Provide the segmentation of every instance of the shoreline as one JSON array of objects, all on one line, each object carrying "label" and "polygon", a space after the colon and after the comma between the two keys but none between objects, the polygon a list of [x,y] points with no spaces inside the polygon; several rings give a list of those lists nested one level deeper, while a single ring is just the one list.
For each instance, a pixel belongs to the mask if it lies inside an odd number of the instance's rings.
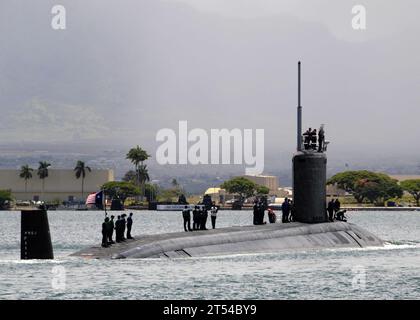
[{"label": "shoreline", "polygon": [[420,207],[348,207],[342,206],[341,209],[344,209],[348,211],[420,211]]},{"label": "shoreline", "polygon": [[[358,207],[342,206],[341,209],[349,211],[420,211],[420,207]],[[127,207],[124,211],[136,210],[137,211],[145,211],[168,212],[179,212],[177,211],[164,211],[150,210],[146,207],[137,208],[135,207]],[[220,207],[219,210],[222,211],[252,211],[252,207],[244,207],[240,210],[234,210],[230,207]],[[37,208],[27,207],[19,207],[17,208],[13,208],[6,210],[1,211],[14,211],[31,210]],[[48,211],[79,211],[83,212],[90,211],[101,211],[99,210],[85,210],[65,209],[61,209],[57,210],[53,209],[49,209]],[[278,209],[274,211],[280,212],[281,210]],[[107,211],[112,212],[108,208]]]}]

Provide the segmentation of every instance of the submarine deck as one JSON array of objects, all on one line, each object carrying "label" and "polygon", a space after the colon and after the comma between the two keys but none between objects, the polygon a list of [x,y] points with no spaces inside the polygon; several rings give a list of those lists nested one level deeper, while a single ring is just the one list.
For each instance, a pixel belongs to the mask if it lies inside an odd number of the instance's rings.
[{"label": "submarine deck", "polygon": [[110,247],[104,248],[98,245],[75,252],[72,256],[94,259],[147,258],[165,258],[190,257],[263,252],[275,252],[279,250],[344,247],[354,247],[383,246],[382,240],[365,230],[351,223],[340,222],[311,224],[294,222],[285,224],[278,223],[254,226],[238,226],[200,231],[188,232],[181,232],[136,236],[134,240],[128,240],[124,242],[114,244]]},{"label": "submarine deck", "polygon": [[[163,240],[183,238],[186,237],[198,237],[206,235],[215,235],[228,232],[228,233],[248,230],[249,231],[262,229],[262,227],[270,226],[272,225],[250,225],[248,226],[237,226],[204,230],[198,230],[191,232],[184,232],[186,231],[159,234],[143,235],[139,235],[132,237],[135,239],[128,239],[124,242],[114,244],[107,248],[103,248],[100,244],[80,250],[70,255],[96,259],[111,258],[116,254],[139,246]],[[283,228],[292,227],[299,223],[295,222],[293,223],[282,224]]]}]

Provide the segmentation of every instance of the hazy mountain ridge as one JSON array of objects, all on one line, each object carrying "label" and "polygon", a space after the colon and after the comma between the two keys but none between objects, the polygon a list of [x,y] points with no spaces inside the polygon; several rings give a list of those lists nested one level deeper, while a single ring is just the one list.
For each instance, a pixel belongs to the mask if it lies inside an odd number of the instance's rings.
[{"label": "hazy mountain ridge", "polygon": [[[329,167],[333,170],[345,168],[344,163],[358,163],[360,167],[372,165],[392,169],[395,162],[398,170],[415,170],[420,154],[416,147],[420,129],[418,125],[420,97],[420,55],[417,37],[420,28],[418,22],[393,34],[360,42],[350,42],[338,38],[323,24],[284,14],[246,19],[231,18],[199,11],[179,2],[149,0],[135,1],[61,1],[67,10],[67,31],[53,31],[50,26],[52,0],[34,4],[26,1],[8,1],[0,5],[0,108],[2,112],[0,131],[2,142],[27,146],[44,142],[46,150],[54,154],[54,148],[60,146],[69,154],[76,152],[78,144],[85,145],[86,157],[95,158],[99,154],[113,159],[103,163],[115,166],[120,173],[130,166],[124,159],[124,151],[116,158],[103,150],[126,150],[137,143],[154,155],[157,145],[155,139],[156,131],[165,127],[177,129],[179,120],[188,120],[190,128],[265,128],[265,172],[272,173],[288,172],[295,147],[296,63],[299,58],[303,61],[303,101],[305,126],[318,126],[321,122],[326,124],[327,139],[332,141],[329,150]],[[170,168],[155,166],[153,159],[149,166],[160,176],[166,174],[193,175],[206,174],[217,175],[219,171],[226,175],[240,172],[243,168],[227,167],[213,169],[206,166]],[[407,155],[406,166],[385,158],[398,159]],[[384,158],[385,165],[378,164],[377,157]]]}]

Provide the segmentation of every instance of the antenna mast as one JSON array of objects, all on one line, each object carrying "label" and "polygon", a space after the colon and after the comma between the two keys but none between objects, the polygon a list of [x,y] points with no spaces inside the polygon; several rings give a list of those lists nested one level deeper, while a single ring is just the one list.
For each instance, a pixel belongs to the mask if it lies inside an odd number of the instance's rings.
[{"label": "antenna mast", "polygon": [[297,117],[297,151],[302,151],[302,115],[301,96],[301,63],[299,60],[298,65],[298,98]]}]

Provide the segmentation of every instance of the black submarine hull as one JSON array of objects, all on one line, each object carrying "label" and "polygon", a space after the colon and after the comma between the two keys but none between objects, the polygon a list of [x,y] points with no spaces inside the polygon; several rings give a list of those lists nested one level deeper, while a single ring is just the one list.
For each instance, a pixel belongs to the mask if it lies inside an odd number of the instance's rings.
[{"label": "black submarine hull", "polygon": [[300,250],[331,248],[354,248],[377,247],[383,246],[383,241],[371,233],[351,223],[340,222],[311,224],[294,222],[285,224],[277,223],[266,225],[233,227],[204,231],[170,233],[136,237],[135,241],[128,241],[114,245],[110,248],[93,247],[74,253],[73,255],[87,258],[108,259],[120,259],[131,258],[135,259],[154,258],[178,258],[212,256],[240,254],[267,253],[273,253],[285,250]]}]

